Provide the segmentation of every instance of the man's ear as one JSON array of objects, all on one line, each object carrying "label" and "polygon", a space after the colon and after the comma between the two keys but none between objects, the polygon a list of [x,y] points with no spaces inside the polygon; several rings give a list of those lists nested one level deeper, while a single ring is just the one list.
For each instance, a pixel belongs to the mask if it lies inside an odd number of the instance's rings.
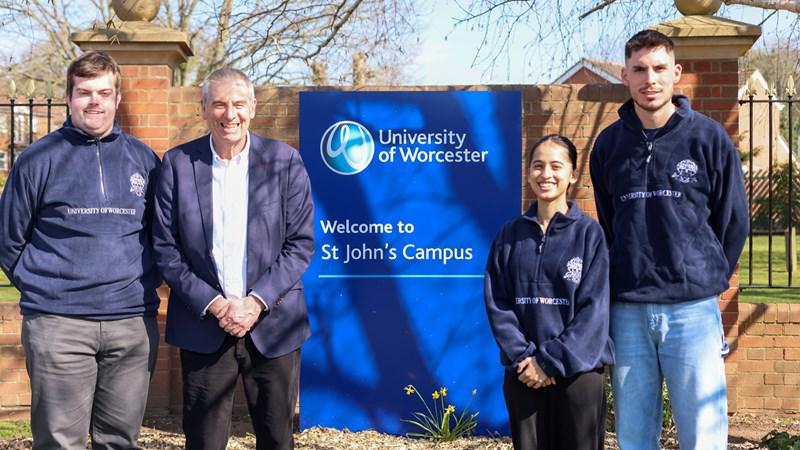
[{"label": "man's ear", "polygon": [[680,80],[682,72],[682,67],[681,65],[676,63],[674,67],[674,82],[677,84]]}]

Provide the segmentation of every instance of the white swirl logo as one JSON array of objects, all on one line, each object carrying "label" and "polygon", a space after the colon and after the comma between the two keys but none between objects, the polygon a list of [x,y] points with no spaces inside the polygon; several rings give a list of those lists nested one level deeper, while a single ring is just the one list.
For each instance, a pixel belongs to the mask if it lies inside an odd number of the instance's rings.
[{"label": "white swirl logo", "polygon": [[354,175],[364,170],[370,163],[374,155],[375,146],[374,141],[369,131],[362,125],[353,121],[340,121],[330,126],[324,133],[320,143],[321,158],[330,170],[338,174],[345,175]]}]

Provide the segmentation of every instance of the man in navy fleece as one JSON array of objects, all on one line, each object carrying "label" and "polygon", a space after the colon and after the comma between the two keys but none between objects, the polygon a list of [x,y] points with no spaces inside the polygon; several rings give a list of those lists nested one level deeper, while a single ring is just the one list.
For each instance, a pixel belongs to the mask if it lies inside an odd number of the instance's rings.
[{"label": "man in navy fleece", "polygon": [[666,381],[682,450],[721,450],[727,448],[727,410],[725,373],[723,359],[725,345],[717,296],[727,288],[747,235],[747,211],[741,166],[737,152],[722,126],[692,109],[686,96],[673,95],[674,85],[680,80],[681,66],[675,63],[672,40],[657,31],[647,30],[635,34],[626,44],[622,78],[632,98],[619,109],[620,119],[599,134],[589,161],[599,219],[610,247],[611,309],[611,335],[616,347],[616,363],[612,371],[617,436],[622,450],[658,450],[661,424],[661,383]]},{"label": "man in navy fleece", "polygon": [[121,131],[114,118],[120,99],[120,70],[112,58],[101,52],[87,52],[68,66],[66,92],[70,115],[62,127],[29,146],[15,162],[0,200],[0,266],[21,294],[22,339],[31,386],[31,421],[34,449],[85,449],[87,432],[91,434],[93,449],[138,449],[137,441],[158,344],[156,314],[159,302],[155,290],[159,282],[147,227],[152,212],[154,188],[160,161],[148,146]]}]

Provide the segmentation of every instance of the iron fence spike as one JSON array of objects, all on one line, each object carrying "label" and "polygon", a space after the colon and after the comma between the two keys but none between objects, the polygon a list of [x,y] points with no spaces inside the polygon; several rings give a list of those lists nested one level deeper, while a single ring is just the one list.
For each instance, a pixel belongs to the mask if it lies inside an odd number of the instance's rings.
[{"label": "iron fence spike", "polygon": [[52,99],[53,95],[53,85],[52,81],[49,81],[46,86],[46,98],[48,99]]},{"label": "iron fence spike", "polygon": [[757,89],[754,82],[752,78],[748,80],[745,95],[754,97],[758,95]]},{"label": "iron fence spike", "polygon": [[9,98],[11,99],[15,99],[16,97],[17,90],[15,81],[12,79],[9,84],[8,88],[9,94]]},{"label": "iron fence spike", "polygon": [[29,79],[27,83],[26,82],[25,92],[27,96],[30,100],[34,98],[35,90],[35,82],[33,79]]},{"label": "iron fence spike", "polygon": [[796,95],[796,90],[794,80],[792,75],[790,75],[787,81],[786,90],[786,94],[788,97],[792,97]]}]

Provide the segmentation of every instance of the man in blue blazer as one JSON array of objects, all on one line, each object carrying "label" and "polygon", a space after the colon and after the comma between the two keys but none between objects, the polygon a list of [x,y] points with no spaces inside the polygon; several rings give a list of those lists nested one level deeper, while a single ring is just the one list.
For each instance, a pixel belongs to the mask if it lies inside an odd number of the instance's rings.
[{"label": "man in blue blazer", "polygon": [[292,426],[298,391],[300,348],[310,334],[301,278],[313,254],[313,206],[308,177],[299,153],[288,145],[247,131],[255,113],[256,100],[252,83],[243,72],[233,69],[220,69],[210,74],[203,84],[202,113],[211,134],[173,148],[163,157],[162,176],[157,187],[154,240],[160,270],[171,289],[168,306],[166,341],[181,348],[183,391],[183,425],[187,449],[225,449],[228,438],[236,381],[241,373],[258,449],[293,449]]}]

